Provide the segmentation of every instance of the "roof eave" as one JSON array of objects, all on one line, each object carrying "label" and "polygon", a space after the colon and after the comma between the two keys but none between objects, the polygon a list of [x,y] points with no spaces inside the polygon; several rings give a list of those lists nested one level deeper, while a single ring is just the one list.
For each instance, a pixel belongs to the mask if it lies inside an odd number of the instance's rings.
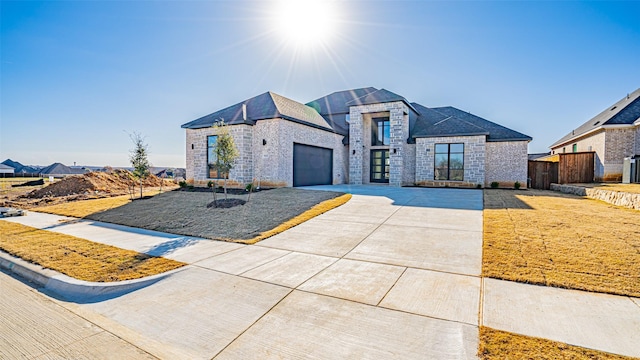
[{"label": "roof eave", "polygon": [[295,118],[289,116],[281,115],[279,118],[297,123],[308,126],[334,133],[341,135],[332,128],[330,126],[326,127],[308,122]]},{"label": "roof eave", "polygon": [[490,134],[487,132],[479,132],[477,133],[458,133],[454,134],[426,135],[412,135],[412,138],[425,138],[444,137],[448,137],[469,136],[487,136]]},{"label": "roof eave", "polygon": [[632,124],[604,124],[583,133],[577,135],[573,135],[573,136],[565,140],[561,140],[553,144],[548,148],[552,148],[551,149],[563,146],[575,141],[575,140],[592,134],[601,130],[612,129],[617,129],[632,128],[640,124],[640,119]]},{"label": "roof eave", "polygon": [[490,142],[506,142],[525,141],[530,142],[534,139],[531,137],[523,137],[521,138],[489,138],[485,141]]}]

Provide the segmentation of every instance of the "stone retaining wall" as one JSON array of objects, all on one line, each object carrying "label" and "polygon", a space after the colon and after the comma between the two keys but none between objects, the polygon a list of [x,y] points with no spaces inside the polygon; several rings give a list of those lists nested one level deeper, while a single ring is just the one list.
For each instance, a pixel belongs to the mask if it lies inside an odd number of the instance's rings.
[{"label": "stone retaining wall", "polygon": [[551,190],[588,197],[594,199],[603,201],[615,205],[629,208],[637,210],[640,210],[640,194],[636,194],[632,193],[613,191],[594,188],[587,188],[578,186],[555,184],[551,184]]}]

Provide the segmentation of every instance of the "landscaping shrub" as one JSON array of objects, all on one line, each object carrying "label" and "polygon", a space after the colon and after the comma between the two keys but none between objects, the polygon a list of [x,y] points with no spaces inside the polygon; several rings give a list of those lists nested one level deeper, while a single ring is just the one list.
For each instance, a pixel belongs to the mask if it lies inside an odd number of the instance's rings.
[{"label": "landscaping shrub", "polygon": [[492,181],[490,185],[492,189],[493,187],[494,189],[499,187],[499,183],[495,181],[493,183]]},{"label": "landscaping shrub", "polygon": [[520,189],[521,185],[517,180],[514,184],[514,188],[517,190],[518,189]]}]

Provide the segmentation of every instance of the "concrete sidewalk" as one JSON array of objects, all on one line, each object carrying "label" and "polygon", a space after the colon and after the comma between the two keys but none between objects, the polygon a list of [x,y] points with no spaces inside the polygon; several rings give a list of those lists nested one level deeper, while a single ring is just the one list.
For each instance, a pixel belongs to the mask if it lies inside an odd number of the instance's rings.
[{"label": "concrete sidewalk", "polygon": [[640,300],[613,296],[534,286],[481,278],[482,250],[482,190],[395,188],[380,186],[332,186],[313,188],[350,192],[355,195],[348,203],[253,246],[248,246],[180,236],[37,213],[6,220],[190,263],[184,270],[150,286],[104,301],[81,303],[59,302],[64,306],[156,356],[163,358],[324,358],[408,358],[467,359],[476,357],[479,325],[563,342],[629,356],[640,356]]}]

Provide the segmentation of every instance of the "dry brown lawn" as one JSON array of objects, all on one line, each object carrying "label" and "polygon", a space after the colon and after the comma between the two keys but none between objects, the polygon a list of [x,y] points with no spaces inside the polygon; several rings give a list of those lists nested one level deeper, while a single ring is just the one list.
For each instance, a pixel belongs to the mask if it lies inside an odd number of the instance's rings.
[{"label": "dry brown lawn", "polygon": [[587,360],[597,359],[606,360],[631,360],[632,358],[598,351],[570,345],[564,343],[505,332],[485,327],[480,327],[480,342],[478,355],[482,360],[525,359],[539,359],[558,360],[556,359]]},{"label": "dry brown lawn", "polygon": [[483,276],[528,283],[623,295],[640,296],[640,211],[618,207],[594,200],[550,191],[534,190],[519,191],[490,189],[485,191],[483,262]]},{"label": "dry brown lawn", "polygon": [[184,266],[184,263],[140,253],[94,242],[67,235],[38,229],[7,221],[0,221],[0,250],[46,268],[52,269],[74,278],[87,281],[100,282],[108,282],[135,279],[158,274]]}]

